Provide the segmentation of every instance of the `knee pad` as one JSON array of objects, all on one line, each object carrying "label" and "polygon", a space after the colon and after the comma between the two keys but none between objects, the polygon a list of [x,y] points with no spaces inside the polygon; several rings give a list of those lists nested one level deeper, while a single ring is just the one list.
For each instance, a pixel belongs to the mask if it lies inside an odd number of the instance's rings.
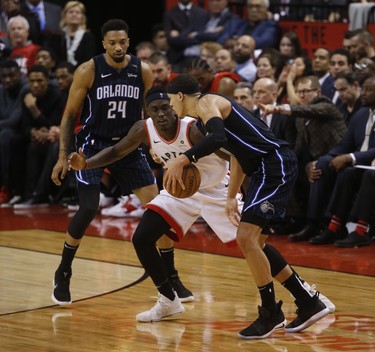
[{"label": "knee pad", "polygon": [[68,227],[68,231],[69,235],[76,239],[81,239],[85,233],[87,228],[95,217],[97,213],[99,205],[99,201],[100,189],[98,185],[90,186],[86,188],[79,191],[79,208],[73,218]]},{"label": "knee pad", "polygon": [[263,250],[270,264],[272,278],[278,275],[288,264],[281,254],[280,253],[280,252],[270,245],[266,243],[263,249]]}]

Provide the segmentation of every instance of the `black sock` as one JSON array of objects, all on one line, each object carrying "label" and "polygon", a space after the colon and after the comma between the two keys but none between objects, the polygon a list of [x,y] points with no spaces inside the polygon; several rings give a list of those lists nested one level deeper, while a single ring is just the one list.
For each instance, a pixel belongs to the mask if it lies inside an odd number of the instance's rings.
[{"label": "black sock", "polygon": [[159,286],[157,286],[158,291],[163,295],[172,301],[175,299],[175,294],[169,281],[169,279]]},{"label": "black sock", "polygon": [[60,265],[58,269],[60,271],[67,272],[71,272],[71,266],[77,250],[79,246],[74,246],[68,245],[65,241],[62,255],[62,259]]},{"label": "black sock", "polygon": [[260,287],[258,287],[262,303],[262,307],[264,307],[270,311],[272,312],[276,312],[277,307],[276,305],[274,288],[272,280],[270,283],[264,286]]},{"label": "black sock", "polygon": [[159,249],[160,254],[165,266],[168,276],[169,277],[170,277],[175,274],[176,274],[176,271],[174,263],[174,247],[170,247],[172,248],[164,249]]},{"label": "black sock", "polygon": [[282,284],[293,296],[297,302],[303,302],[311,299],[311,296],[303,284],[303,282],[295,272],[293,272],[293,274],[284,282]]}]

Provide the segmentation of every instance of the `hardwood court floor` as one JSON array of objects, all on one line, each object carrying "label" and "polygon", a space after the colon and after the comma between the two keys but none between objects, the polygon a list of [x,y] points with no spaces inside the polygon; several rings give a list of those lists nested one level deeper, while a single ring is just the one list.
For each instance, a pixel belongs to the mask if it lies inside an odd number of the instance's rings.
[{"label": "hardwood court floor", "polygon": [[[184,304],[187,312],[157,323],[136,323],[136,314],[153,306],[156,300],[156,290],[140,265],[130,240],[138,221],[103,217],[97,215],[74,259],[71,289],[74,303],[65,308],[54,305],[50,298],[53,274],[59,262],[66,226],[72,214],[57,206],[44,209],[37,209],[17,212],[11,209],[0,209],[0,352],[39,351],[57,352],[148,351],[254,351],[311,352],[346,351],[375,351],[375,275],[374,244],[368,247],[353,249],[339,249],[329,245],[317,247],[299,243],[289,243],[285,236],[273,236],[268,240],[279,249],[309,283],[313,284],[336,304],[337,311],[301,333],[291,335],[279,330],[266,340],[248,341],[239,339],[237,333],[257,317],[258,293],[246,265],[238,248],[227,249],[204,223],[196,223],[182,242],[176,245],[176,265],[183,281],[194,293],[196,301]],[[291,297],[283,287],[276,283],[277,298],[283,300],[283,309],[288,321],[294,318],[296,308]]]}]

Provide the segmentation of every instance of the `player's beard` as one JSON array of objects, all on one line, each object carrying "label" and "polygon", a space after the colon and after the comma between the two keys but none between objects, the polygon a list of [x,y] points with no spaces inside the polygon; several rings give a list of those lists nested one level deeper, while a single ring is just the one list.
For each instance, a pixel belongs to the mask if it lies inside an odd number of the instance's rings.
[{"label": "player's beard", "polygon": [[112,56],[113,61],[117,63],[122,63],[124,61],[125,57],[125,55],[121,56]]}]

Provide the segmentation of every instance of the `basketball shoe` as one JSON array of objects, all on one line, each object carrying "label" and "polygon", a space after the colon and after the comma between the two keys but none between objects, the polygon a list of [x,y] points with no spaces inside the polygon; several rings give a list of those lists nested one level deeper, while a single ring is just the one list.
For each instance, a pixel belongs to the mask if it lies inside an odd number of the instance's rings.
[{"label": "basketball shoe", "polygon": [[286,320],[281,308],[283,302],[279,301],[277,304],[277,310],[273,313],[268,310],[264,307],[258,306],[259,317],[251,324],[246,328],[239,332],[239,337],[243,339],[262,339],[267,337],[273,333],[276,330],[284,327],[286,323]]},{"label": "basketball shoe", "polygon": [[173,301],[169,299],[162,294],[158,293],[158,299],[155,305],[150,310],[137,314],[136,320],[140,322],[148,322],[159,321],[166,317],[184,312],[185,310],[180,301],[176,293],[175,292],[175,297]]},{"label": "basketball shoe", "polygon": [[319,292],[316,293],[312,300],[307,304],[298,304],[297,300],[296,302],[298,308],[297,313],[297,317],[290,323],[285,327],[285,331],[290,332],[299,332],[307,328],[327,315],[330,311],[319,298]]},{"label": "basketball shoe", "polygon": [[53,282],[53,286],[54,288],[51,297],[52,301],[57,304],[62,305],[68,305],[72,303],[69,287],[70,285],[70,279],[72,275],[72,272],[61,272],[57,271],[56,270],[55,275]]},{"label": "basketball shoe", "polygon": [[189,302],[194,301],[194,297],[192,292],[185,287],[179,278],[177,270],[175,272],[169,279],[172,285],[173,289],[176,293],[181,302]]},{"label": "basketball shoe", "polygon": [[[331,314],[332,313],[335,312],[336,306],[324,295],[320,292],[319,293],[319,298],[329,310]],[[316,290],[316,286],[317,285],[313,284],[310,286],[305,280],[303,284],[310,293],[310,294],[315,295],[318,291]]]}]

